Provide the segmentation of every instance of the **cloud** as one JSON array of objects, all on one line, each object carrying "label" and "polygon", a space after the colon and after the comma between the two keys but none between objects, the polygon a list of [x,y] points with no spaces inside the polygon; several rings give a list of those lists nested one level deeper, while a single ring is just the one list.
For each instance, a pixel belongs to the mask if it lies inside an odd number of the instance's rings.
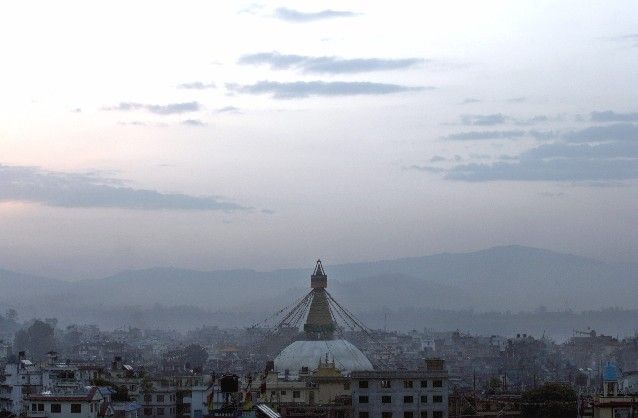
[{"label": "cloud", "polygon": [[164,193],[153,190],[129,188],[124,181],[104,176],[104,173],[67,173],[46,171],[37,167],[0,165],[0,201],[22,201],[39,203],[48,206],[70,208],[117,208],[151,210],[191,210],[214,211],[232,211],[248,209],[236,204],[222,201],[213,196],[194,196],[177,193]]},{"label": "cloud", "polygon": [[481,140],[504,139],[514,139],[519,138],[525,136],[526,132],[522,130],[506,130],[504,131],[471,131],[452,134],[445,136],[444,139],[451,140]]},{"label": "cloud", "polygon": [[[526,126],[533,125],[541,123],[547,122],[551,119],[548,116],[544,115],[539,115],[526,119],[517,119],[513,122],[521,126]],[[560,120],[562,118],[559,116],[552,119],[556,120]]]},{"label": "cloud", "polygon": [[437,155],[436,155],[429,159],[430,162],[438,162],[445,161],[448,160],[444,157]]},{"label": "cloud", "polygon": [[465,125],[474,126],[489,126],[501,124],[505,123],[508,119],[507,117],[499,113],[497,114],[481,115],[473,114],[469,114],[461,115],[461,123]]},{"label": "cloud", "polygon": [[456,166],[445,172],[445,179],[478,182],[502,180],[517,181],[572,181],[576,182],[589,181],[624,180],[638,178],[638,160],[618,160],[569,159],[531,160],[523,159],[517,163],[469,164]]},{"label": "cloud", "polygon": [[203,121],[196,119],[188,119],[181,122],[184,125],[200,127],[206,126],[206,122],[205,124]]},{"label": "cloud", "polygon": [[198,81],[194,81],[196,82],[191,82],[179,84],[176,88],[187,89],[194,89],[198,90],[215,88],[216,87],[215,83],[205,83]]},{"label": "cloud", "polygon": [[241,113],[239,108],[238,108],[234,106],[226,106],[216,110],[216,113],[237,113],[235,114]]},{"label": "cloud", "polygon": [[284,21],[296,23],[302,23],[318,21],[320,20],[358,16],[358,14],[350,11],[340,11],[327,9],[317,12],[302,12],[297,10],[286,8],[277,8],[273,16]]},{"label": "cloud", "polygon": [[632,33],[630,34],[626,34],[624,35],[607,38],[608,40],[617,42],[626,43],[630,42],[632,47],[638,47],[638,33]]},{"label": "cloud", "polygon": [[506,100],[507,102],[512,103],[522,103],[526,101],[526,98],[524,97],[513,97],[515,98],[510,98]]},{"label": "cloud", "polygon": [[638,142],[638,124],[624,123],[615,124],[589,127],[581,130],[567,132],[564,136],[565,139],[570,142],[577,142],[581,143],[588,142],[626,141],[631,141]]},{"label": "cloud", "polygon": [[617,113],[613,111],[608,110],[606,111],[595,111],[590,114],[591,121],[598,122],[633,122],[638,121],[638,113]]},{"label": "cloud", "polygon": [[616,185],[618,181],[624,181],[638,179],[638,124],[618,124],[594,126],[583,129],[566,132],[554,142],[537,146],[522,153],[514,160],[509,157],[493,163],[458,164],[443,170],[426,166],[416,166],[419,170],[443,174],[445,179],[473,182],[478,182],[502,180],[509,181],[552,181],[561,182],[568,181],[586,184],[605,184]]},{"label": "cloud", "polygon": [[611,142],[600,144],[569,144],[558,142],[550,144],[546,144],[530,149],[522,154],[520,158],[535,159],[554,159],[563,158],[596,159],[613,158],[617,159],[630,158],[638,158],[638,141],[631,142],[623,141]]},{"label": "cloud", "polygon": [[562,192],[539,192],[538,195],[545,197],[553,198],[566,196],[566,193]]},{"label": "cloud", "polygon": [[480,99],[472,98],[466,98],[459,104],[465,104],[480,103],[481,101]]},{"label": "cloud", "polygon": [[172,103],[164,105],[150,104],[146,104],[131,102],[120,102],[117,106],[104,108],[104,110],[115,111],[128,111],[145,110],[152,113],[161,115],[178,114],[199,111],[203,107],[197,102]]},{"label": "cloud", "polygon": [[316,57],[287,54],[281,54],[277,52],[265,52],[261,53],[243,55],[238,61],[239,64],[259,65],[268,65],[272,69],[293,69],[308,73],[342,74],[347,73],[355,73],[392,70],[408,68],[424,62],[424,60],[419,58],[388,59],[376,58],[366,58],[346,59],[330,56],[324,56]]},{"label": "cloud", "polygon": [[[551,119],[545,115],[537,115],[530,118],[522,119],[515,118],[498,113],[494,114],[464,114],[460,116],[461,122],[462,124],[470,126],[491,126],[510,123],[520,126],[528,126],[547,122]],[[558,116],[555,120],[560,120]]]},{"label": "cloud", "polygon": [[532,130],[528,131],[529,135],[538,140],[548,140],[560,136],[559,132],[553,131],[547,131]]},{"label": "cloud", "polygon": [[336,81],[332,82],[316,81],[279,82],[267,81],[261,81],[254,84],[247,85],[231,84],[226,85],[227,89],[236,93],[252,94],[256,95],[261,94],[269,94],[273,97],[279,99],[283,99],[306,98],[312,96],[344,96],[367,95],[380,95],[418,90],[431,89],[431,87],[411,87],[393,84],[378,83],[370,82],[350,82]]},{"label": "cloud", "polygon": [[445,173],[446,171],[445,169],[437,167],[427,166],[416,165],[412,165],[405,168],[407,169],[421,171],[436,174]]}]

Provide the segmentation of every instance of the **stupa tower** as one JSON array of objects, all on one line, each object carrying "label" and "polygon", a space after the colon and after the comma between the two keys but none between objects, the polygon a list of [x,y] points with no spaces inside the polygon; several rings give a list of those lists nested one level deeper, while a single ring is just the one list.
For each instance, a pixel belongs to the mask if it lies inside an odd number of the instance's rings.
[{"label": "stupa tower", "polygon": [[336,328],[336,324],[331,311],[327,293],[325,289],[327,288],[327,276],[322,265],[321,260],[317,260],[313,274],[311,276],[311,302],[303,329],[309,339],[314,340],[328,340],[333,338],[333,334]]}]

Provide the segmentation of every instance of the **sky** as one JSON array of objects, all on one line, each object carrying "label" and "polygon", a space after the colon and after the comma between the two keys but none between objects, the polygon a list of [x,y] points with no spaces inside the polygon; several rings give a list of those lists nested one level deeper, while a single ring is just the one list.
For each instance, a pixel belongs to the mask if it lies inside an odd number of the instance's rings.
[{"label": "sky", "polygon": [[0,268],[73,280],[105,276],[122,270],[166,266],[198,269],[311,267],[314,259],[321,256],[328,264],[476,250],[498,245],[530,245],[618,263],[638,260],[638,102],[638,4],[634,1],[465,1],[438,2],[300,1],[243,2],[237,1],[117,1],[3,2],[0,11]]}]

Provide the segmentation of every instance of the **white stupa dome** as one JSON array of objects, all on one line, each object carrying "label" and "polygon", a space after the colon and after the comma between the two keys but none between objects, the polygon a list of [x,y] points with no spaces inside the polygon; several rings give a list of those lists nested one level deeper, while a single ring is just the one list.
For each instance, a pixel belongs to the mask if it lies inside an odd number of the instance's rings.
[{"label": "white stupa dome", "polygon": [[310,370],[316,369],[320,361],[327,356],[331,362],[334,358],[335,366],[343,372],[373,370],[373,366],[367,357],[355,346],[346,340],[340,339],[334,340],[304,340],[296,341],[284,348],[274,360],[274,366],[276,371],[281,373],[287,370],[293,374],[297,374],[302,367],[306,367]]}]

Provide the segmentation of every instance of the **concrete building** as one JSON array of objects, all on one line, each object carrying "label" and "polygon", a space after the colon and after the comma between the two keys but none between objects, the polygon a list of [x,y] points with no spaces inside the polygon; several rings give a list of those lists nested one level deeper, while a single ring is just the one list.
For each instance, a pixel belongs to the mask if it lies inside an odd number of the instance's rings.
[{"label": "concrete building", "polygon": [[432,359],[427,361],[421,369],[412,371],[360,371],[351,373],[353,418],[448,418],[448,376],[443,360]]},{"label": "concrete building", "polygon": [[351,384],[349,376],[345,376],[336,366],[334,362],[328,359],[320,362],[315,370],[302,369],[298,374],[283,376],[275,372],[268,373],[266,377],[260,384],[263,390],[257,398],[258,403],[266,403],[277,410],[285,417],[338,417],[345,418],[351,416]]},{"label": "concrete building", "polygon": [[142,410],[142,416],[145,418],[171,418],[177,416],[176,389],[168,385],[164,387],[162,385],[156,386],[154,384],[153,388],[148,390],[144,393],[137,395],[141,398]]},{"label": "concrete building", "polygon": [[623,374],[623,376],[620,382],[620,390],[623,394],[628,395],[638,395],[638,371],[631,371]]},{"label": "concrete building", "polygon": [[603,381],[603,391],[602,395],[594,397],[591,410],[593,418],[634,418],[638,417],[638,396],[624,395],[620,393],[620,387],[621,373],[617,366],[612,363],[608,363],[604,366],[602,375]]},{"label": "concrete building", "polygon": [[113,418],[139,418],[139,412],[142,407],[139,403],[135,402],[118,402],[110,404],[113,411]]},{"label": "concrete building", "polygon": [[39,393],[42,388],[42,369],[24,357],[24,353],[20,353],[20,359],[15,363],[10,363],[5,366],[4,376],[4,380],[0,385],[0,411],[7,411],[15,415],[19,415],[23,409],[23,398],[26,394],[33,393]]},{"label": "concrete building", "polygon": [[55,394],[50,392],[46,392],[38,394],[29,394],[24,396],[24,409],[21,415],[31,418],[98,418],[103,400],[103,398],[98,388],[93,386],[81,389],[83,390],[66,393]]}]

